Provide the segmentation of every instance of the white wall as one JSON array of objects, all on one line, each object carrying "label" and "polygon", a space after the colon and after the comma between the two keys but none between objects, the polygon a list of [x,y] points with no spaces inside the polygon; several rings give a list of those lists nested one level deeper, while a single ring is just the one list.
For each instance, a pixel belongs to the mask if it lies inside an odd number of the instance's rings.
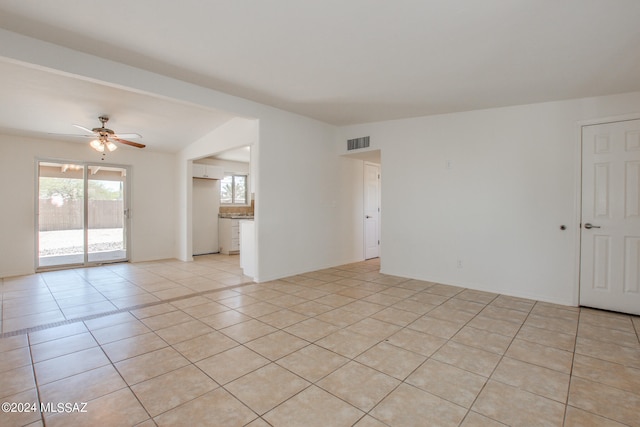
[{"label": "white wall", "polygon": [[[346,152],[346,139],[371,135],[371,149],[382,149],[382,222],[381,251],[382,272],[402,276],[572,305],[578,304],[578,279],[577,275],[579,226],[579,121],[637,113],[640,118],[640,93],[492,109],[344,127],[339,131],[338,152]],[[562,232],[559,225],[565,225],[569,228]],[[460,259],[464,268],[456,267]]]},{"label": "white wall", "polygon": [[361,260],[363,256],[362,241],[362,230],[354,216],[360,217],[362,212],[362,162],[338,156],[335,149],[336,128],[314,120],[275,110],[261,119],[256,200],[256,225],[258,229],[258,282]]},{"label": "white wall", "polygon": [[[47,141],[0,134],[0,219],[0,277],[34,273],[35,266],[35,196],[36,158],[48,158],[73,161],[101,162],[100,155],[86,144]],[[174,211],[171,207],[175,196],[173,155],[122,148],[107,155],[106,162],[131,166],[131,174],[128,178],[131,184],[131,230],[132,236],[131,261],[142,261],[174,257],[175,243],[174,227],[175,221]]]}]

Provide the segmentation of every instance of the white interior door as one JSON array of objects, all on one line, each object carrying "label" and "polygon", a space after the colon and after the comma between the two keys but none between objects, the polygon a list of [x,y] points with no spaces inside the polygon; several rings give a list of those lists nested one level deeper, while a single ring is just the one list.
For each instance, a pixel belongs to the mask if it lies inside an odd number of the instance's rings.
[{"label": "white interior door", "polygon": [[640,119],[582,127],[582,214],[581,249],[580,305],[628,313],[640,314]]},{"label": "white interior door", "polygon": [[365,259],[369,259],[379,257],[379,251],[380,243],[379,239],[380,215],[380,166],[375,164],[365,163],[364,166],[364,213],[365,217],[364,222],[365,246]]}]

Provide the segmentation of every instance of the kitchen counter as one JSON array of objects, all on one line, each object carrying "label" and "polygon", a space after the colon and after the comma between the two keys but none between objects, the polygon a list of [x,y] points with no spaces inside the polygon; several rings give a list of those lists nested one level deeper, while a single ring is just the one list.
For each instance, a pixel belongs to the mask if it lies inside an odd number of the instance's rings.
[{"label": "kitchen counter", "polygon": [[218,217],[221,218],[240,219],[254,220],[254,216],[253,215],[235,214],[219,214]]}]

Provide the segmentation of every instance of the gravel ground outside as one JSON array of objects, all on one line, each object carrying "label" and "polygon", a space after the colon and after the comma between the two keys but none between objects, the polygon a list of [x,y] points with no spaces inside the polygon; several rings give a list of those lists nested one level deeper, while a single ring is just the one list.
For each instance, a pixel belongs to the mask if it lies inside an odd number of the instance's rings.
[{"label": "gravel ground outside", "polygon": [[[83,229],[77,230],[48,231],[39,233],[40,256],[50,256],[74,254],[83,254]],[[89,253],[118,250],[124,250],[124,237],[123,228],[115,228],[111,229],[89,229]]]}]

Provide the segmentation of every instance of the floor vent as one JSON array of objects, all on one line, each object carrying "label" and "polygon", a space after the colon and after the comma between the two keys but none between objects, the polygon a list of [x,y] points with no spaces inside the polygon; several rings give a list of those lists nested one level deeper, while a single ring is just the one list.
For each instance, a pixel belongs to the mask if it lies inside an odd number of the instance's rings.
[{"label": "floor vent", "polygon": [[369,147],[370,143],[370,138],[371,137],[367,136],[366,137],[362,137],[353,139],[349,139],[347,142],[347,150],[352,150],[365,148]]}]

